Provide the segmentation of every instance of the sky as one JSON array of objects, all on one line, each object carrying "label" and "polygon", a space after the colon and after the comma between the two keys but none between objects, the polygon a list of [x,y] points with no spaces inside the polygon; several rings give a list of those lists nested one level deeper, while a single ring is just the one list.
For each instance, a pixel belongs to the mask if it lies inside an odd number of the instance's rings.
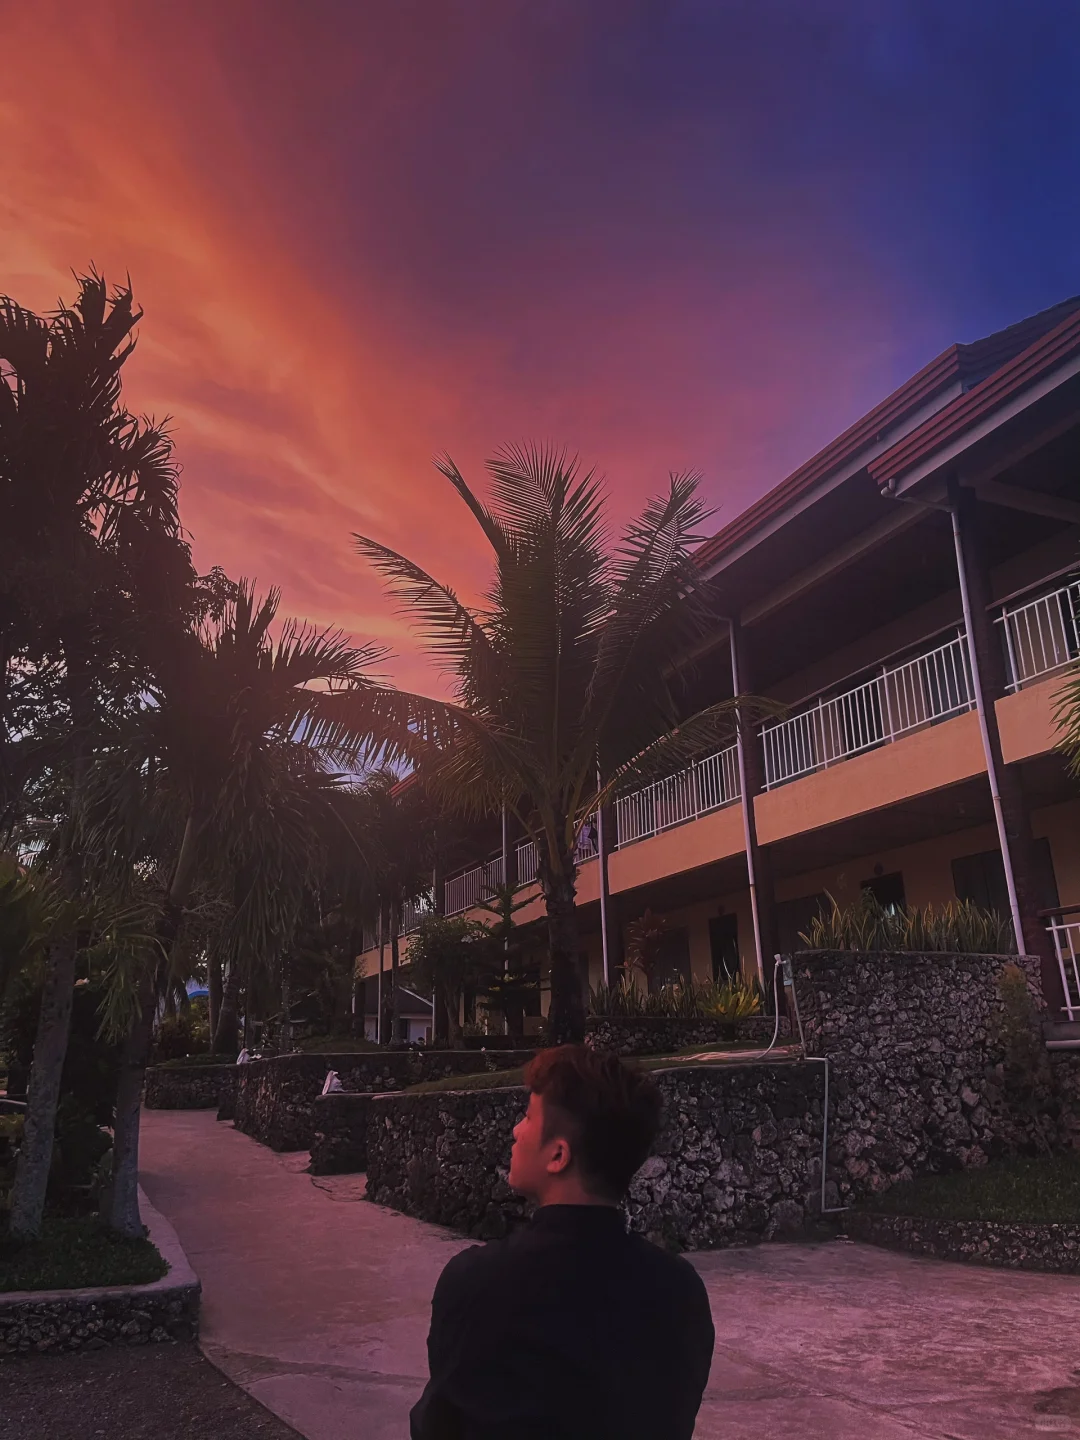
[{"label": "sky", "polygon": [[530,439],[565,446],[607,477],[613,519],[625,521],[673,470],[699,469],[718,529],[954,340],[969,341],[1080,291],[1080,6],[1068,0],[514,0],[0,0],[0,292],[41,311],[74,294],[72,275],[93,263],[112,280],[130,276],[145,315],[124,382],[129,407],[171,421],[183,470],[182,511],[198,563],[282,586],[284,612],[390,645],[398,683],[433,687],[405,624],[350,545],[353,531],[383,540],[471,596],[481,590],[490,560],[476,526],[430,462],[447,451],[482,489],[484,458],[501,445]]}]

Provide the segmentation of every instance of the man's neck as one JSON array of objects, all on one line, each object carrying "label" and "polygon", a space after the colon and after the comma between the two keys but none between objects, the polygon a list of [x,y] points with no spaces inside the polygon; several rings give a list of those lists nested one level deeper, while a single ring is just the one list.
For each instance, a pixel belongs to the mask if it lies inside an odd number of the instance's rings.
[{"label": "man's neck", "polygon": [[618,1203],[607,1197],[602,1197],[586,1189],[578,1183],[565,1180],[547,1188],[535,1197],[538,1208],[555,1205],[618,1208]]}]

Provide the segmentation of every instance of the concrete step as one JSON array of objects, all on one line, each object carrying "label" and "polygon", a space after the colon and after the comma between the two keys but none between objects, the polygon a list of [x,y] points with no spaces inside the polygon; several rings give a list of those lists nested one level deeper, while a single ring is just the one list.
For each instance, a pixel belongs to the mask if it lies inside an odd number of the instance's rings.
[{"label": "concrete step", "polygon": [[1045,1044],[1048,1049],[1059,1050],[1080,1049],[1080,1021],[1061,1020],[1057,1021],[1045,1020],[1042,1027]]}]

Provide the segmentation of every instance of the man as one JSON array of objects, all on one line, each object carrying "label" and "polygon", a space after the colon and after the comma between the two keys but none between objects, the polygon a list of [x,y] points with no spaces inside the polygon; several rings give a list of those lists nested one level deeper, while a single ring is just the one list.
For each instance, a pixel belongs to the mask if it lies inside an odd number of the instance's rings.
[{"label": "man", "polygon": [[564,1046],[539,1053],[525,1073],[530,1093],[527,1112],[515,1129],[509,1183],[538,1206],[532,1222],[505,1241],[469,1248],[448,1262],[435,1289],[429,1343],[430,1381],[411,1416],[411,1440],[690,1440],[711,1363],[714,1335],[706,1288],[691,1265],[627,1231],[619,1204],[656,1137],[661,1100],[655,1085],[640,1072],[583,1046]]}]

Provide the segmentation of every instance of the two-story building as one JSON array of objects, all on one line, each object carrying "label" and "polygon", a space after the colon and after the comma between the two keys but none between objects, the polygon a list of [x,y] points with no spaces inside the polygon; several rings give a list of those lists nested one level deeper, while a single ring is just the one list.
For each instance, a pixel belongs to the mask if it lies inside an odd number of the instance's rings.
[{"label": "two-story building", "polygon": [[[578,882],[586,974],[594,985],[616,964],[626,924],[650,909],[669,921],[667,972],[700,979],[736,969],[762,976],[775,952],[792,950],[827,893],[843,904],[868,887],[888,904],[973,899],[1011,918],[1026,951],[1044,956],[1044,982],[1055,1004],[1080,1008],[1080,979],[1071,958],[1068,906],[1080,907],[1080,793],[1056,747],[1055,698],[1080,648],[1080,306],[1077,297],[972,344],[952,346],[699,548],[696,559],[724,617],[689,665],[695,706],[737,693],[763,695],[786,705],[784,714],[677,774],[617,799],[604,829],[606,854],[598,857],[596,828],[583,837]],[[536,869],[531,844],[504,835],[495,816],[489,833],[475,832],[476,859],[440,881],[439,908],[463,913],[505,876],[527,883]],[[378,962],[370,949],[362,959],[369,976]],[[607,894],[601,907],[600,866],[606,866]],[[539,900],[521,918],[540,915]]]}]

